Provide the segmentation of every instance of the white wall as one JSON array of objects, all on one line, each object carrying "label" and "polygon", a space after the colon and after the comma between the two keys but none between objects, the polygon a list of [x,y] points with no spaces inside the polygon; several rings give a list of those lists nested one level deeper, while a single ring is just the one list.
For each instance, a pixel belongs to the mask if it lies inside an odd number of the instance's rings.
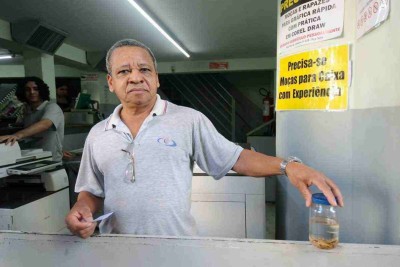
[{"label": "white wall", "polygon": [[83,64],[87,64],[86,55],[86,51],[83,50],[67,44],[65,43],[63,43],[57,50],[55,54],[55,55],[60,56],[66,58],[75,62],[78,62]]},{"label": "white wall", "polygon": [[276,58],[243,58],[241,59],[220,59],[205,61],[192,61],[170,62],[158,62],[158,73],[190,73],[213,72],[221,72],[221,70],[215,69],[209,69],[209,62],[228,62],[228,69],[225,71],[238,71],[261,70],[274,70],[276,67]]},{"label": "white wall", "polygon": [[381,26],[360,39],[355,41],[354,57],[354,86],[355,90],[350,91],[350,104],[353,109],[361,109],[379,107],[391,107],[400,105],[400,92],[399,88],[400,82],[400,55],[399,51],[400,47],[400,32],[399,28],[400,22],[400,1],[395,0],[391,0],[391,13],[388,21],[384,22]]},{"label": "white wall", "polygon": [[10,26],[9,22],[5,21],[0,19],[0,38],[2,38],[8,40],[12,40],[11,35]]},{"label": "white wall", "polygon": [[[293,49],[292,53],[333,45],[349,43],[351,47],[351,58],[354,64],[353,82],[349,90],[349,110],[341,112],[303,111],[277,112],[277,155],[283,157],[297,155],[307,164],[323,172],[340,186],[345,202],[345,207],[339,209],[340,237],[341,242],[392,244],[400,244],[400,210],[398,206],[400,187],[399,179],[400,165],[393,162],[399,157],[400,145],[398,134],[400,130],[400,91],[398,87],[400,76],[397,72],[400,68],[400,58],[399,54],[400,40],[398,26],[400,22],[400,1],[391,1],[391,13],[388,21],[359,40],[355,40],[356,16],[356,1],[345,1],[344,36],[335,39]],[[277,218],[278,226],[277,234],[279,239],[308,240],[308,211],[300,194],[283,176],[278,181],[278,214]],[[319,190],[312,186],[314,192]]]},{"label": "white wall", "polygon": [[25,77],[25,70],[23,65],[0,65],[0,77],[3,78],[8,78],[21,77]]},{"label": "white wall", "polygon": [[63,65],[55,65],[55,76],[58,77],[79,77],[84,73],[85,73],[84,71],[71,67]]}]

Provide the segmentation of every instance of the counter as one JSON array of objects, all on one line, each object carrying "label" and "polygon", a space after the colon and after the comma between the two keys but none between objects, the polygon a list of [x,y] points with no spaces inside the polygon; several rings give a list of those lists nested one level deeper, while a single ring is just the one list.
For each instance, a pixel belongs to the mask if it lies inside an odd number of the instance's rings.
[{"label": "counter", "polygon": [[397,266],[400,261],[400,246],[386,245],[340,244],[338,248],[327,251],[315,248],[309,242],[218,238],[218,239],[201,238],[157,237],[143,237],[128,235],[119,235],[97,236],[84,240],[74,236],[62,235],[34,234],[13,232],[0,232],[0,266],[132,266],[192,266],[227,266],[231,267],[240,266],[305,266],[310,267],[339,266],[388,267]]}]

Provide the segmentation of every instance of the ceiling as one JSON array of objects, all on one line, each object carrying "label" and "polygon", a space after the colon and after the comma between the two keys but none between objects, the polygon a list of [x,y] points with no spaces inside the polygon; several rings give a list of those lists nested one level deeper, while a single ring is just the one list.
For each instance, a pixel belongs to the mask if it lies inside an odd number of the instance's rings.
[{"label": "ceiling", "polygon": [[[137,2],[159,22],[169,34],[175,38],[191,56],[190,60],[201,60],[239,58],[275,57],[276,51],[277,0],[253,0],[249,1],[237,0],[143,0]],[[68,36],[65,42],[91,52],[106,52],[111,45],[118,40],[126,38],[134,38],[148,45],[154,52],[159,62],[187,60],[185,56],[170,43],[131,6],[127,0],[70,0],[66,1],[58,0],[0,0],[0,18],[11,23],[26,19],[37,19],[47,24],[67,32]]]}]

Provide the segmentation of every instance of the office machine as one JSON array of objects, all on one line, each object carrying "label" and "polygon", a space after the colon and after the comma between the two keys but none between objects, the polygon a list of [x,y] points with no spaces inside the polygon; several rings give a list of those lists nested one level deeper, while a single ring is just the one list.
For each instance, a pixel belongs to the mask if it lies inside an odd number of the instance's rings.
[{"label": "office machine", "polygon": [[91,95],[86,93],[79,93],[76,100],[74,107],[74,109],[88,109],[92,107],[90,107],[91,101]]},{"label": "office machine", "polygon": [[63,167],[61,162],[52,161],[52,157],[51,152],[40,149],[21,150],[19,144],[15,143],[13,146],[0,144],[0,230],[13,230],[31,232],[39,232],[54,233],[64,231],[65,227],[64,219],[70,208],[69,203],[69,185],[67,173]]},{"label": "office machine", "polygon": [[99,102],[95,100],[91,100],[91,95],[86,93],[79,93],[73,109],[69,112],[64,112],[65,122],[66,125],[92,125],[105,118],[99,113]]}]

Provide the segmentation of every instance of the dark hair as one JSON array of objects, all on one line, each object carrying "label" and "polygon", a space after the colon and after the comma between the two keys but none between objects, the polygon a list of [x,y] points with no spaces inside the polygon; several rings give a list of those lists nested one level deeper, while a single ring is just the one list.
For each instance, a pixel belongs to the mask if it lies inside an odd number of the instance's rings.
[{"label": "dark hair", "polygon": [[38,88],[39,94],[40,97],[42,101],[49,100],[50,100],[50,93],[48,85],[42,80],[40,78],[36,77],[32,76],[34,77],[28,77],[24,78],[20,83],[19,81],[16,92],[16,96],[20,102],[28,102],[25,95],[25,85],[29,82],[35,82]]}]

